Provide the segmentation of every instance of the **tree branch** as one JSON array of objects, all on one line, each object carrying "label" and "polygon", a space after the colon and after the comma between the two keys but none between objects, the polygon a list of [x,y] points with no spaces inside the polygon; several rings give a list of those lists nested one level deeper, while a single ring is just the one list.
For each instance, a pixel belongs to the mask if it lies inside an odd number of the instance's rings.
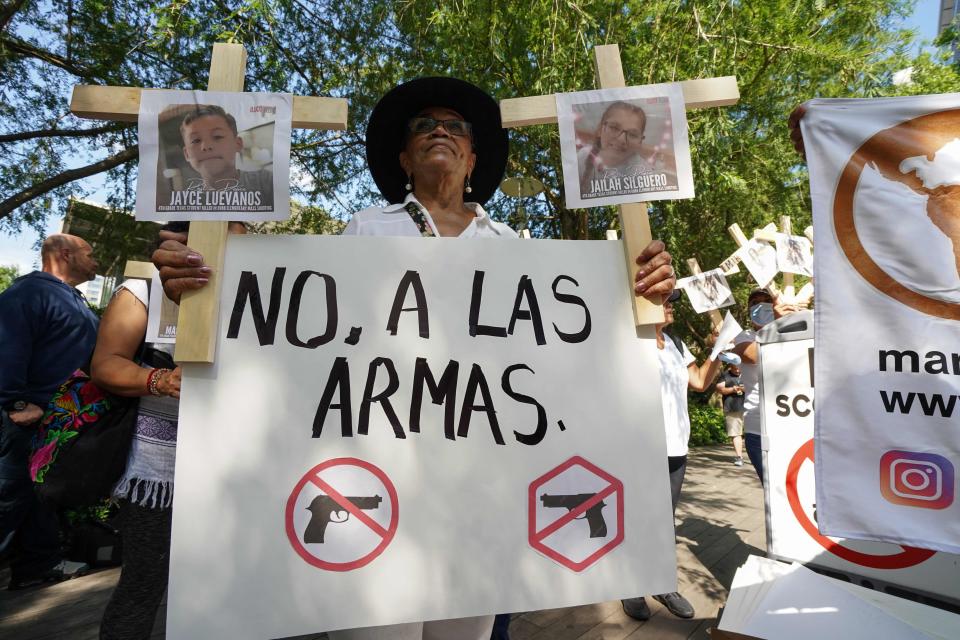
[{"label": "tree branch", "polygon": [[68,170],[29,187],[0,202],[0,219],[8,216],[18,207],[38,197],[70,182],[103,172],[138,157],[139,152],[137,144],[117,154],[95,163],[75,169]]},{"label": "tree branch", "polygon": [[22,7],[25,4],[26,0],[11,0],[7,2],[0,3],[0,32],[5,31],[7,27],[12,20],[14,16]]},{"label": "tree branch", "polygon": [[111,124],[87,129],[46,129],[9,134],[0,135],[0,144],[12,142],[19,142],[38,138],[61,137],[67,138],[74,137],[90,137],[106,133],[115,132],[128,128],[132,128],[132,124]]},{"label": "tree branch", "polygon": [[9,35],[0,36],[0,46],[12,51],[47,63],[62,69],[78,77],[90,80],[99,80],[99,77],[90,70],[82,66],[75,64],[63,57],[35,46],[28,42]]}]

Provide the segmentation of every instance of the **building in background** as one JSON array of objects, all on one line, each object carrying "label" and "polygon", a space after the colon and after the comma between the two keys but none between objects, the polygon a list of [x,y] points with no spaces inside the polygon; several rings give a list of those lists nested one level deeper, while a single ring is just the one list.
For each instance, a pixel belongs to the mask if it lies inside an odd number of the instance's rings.
[{"label": "building in background", "polygon": [[937,31],[938,35],[948,26],[952,23],[958,12],[958,6],[960,6],[960,0],[940,0],[939,24]]},{"label": "building in background", "polygon": [[115,287],[122,279],[127,261],[148,262],[158,236],[159,224],[154,222],[140,222],[135,220],[132,213],[77,199],[70,199],[60,231],[81,237],[89,243],[100,266],[97,278],[78,287],[95,307],[103,307],[109,300]]},{"label": "building in background", "polygon": [[[960,10],[960,0],[940,0],[939,22],[937,31],[937,35],[940,35],[944,29],[953,24]],[[953,58],[954,62],[960,63],[960,50],[954,45]]]}]

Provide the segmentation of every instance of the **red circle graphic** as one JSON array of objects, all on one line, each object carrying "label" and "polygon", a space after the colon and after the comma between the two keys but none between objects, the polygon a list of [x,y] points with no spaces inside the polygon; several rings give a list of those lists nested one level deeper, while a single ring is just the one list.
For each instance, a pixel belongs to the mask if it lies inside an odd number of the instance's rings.
[{"label": "red circle graphic", "polygon": [[[367,565],[382,553],[392,540],[396,532],[399,518],[399,508],[397,492],[393,484],[384,472],[371,463],[355,458],[344,457],[331,459],[316,465],[301,478],[289,496],[285,512],[285,527],[287,536],[294,550],[309,564],[328,571],[350,571]],[[359,467],[371,473],[379,479],[386,489],[391,505],[391,516],[389,525],[379,544],[367,554],[351,562],[331,562],[320,559],[310,553],[304,546],[294,527],[294,513],[297,499],[303,487],[326,468],[344,465]]]},{"label": "red circle graphic", "polygon": [[902,546],[902,552],[886,555],[878,555],[861,552],[842,545],[821,534],[814,522],[812,522],[803,509],[798,496],[797,485],[798,474],[803,463],[808,460],[813,464],[814,456],[814,440],[810,439],[796,451],[787,468],[786,479],[787,495],[793,514],[802,527],[818,544],[831,553],[849,562],[870,568],[891,570],[907,568],[924,562],[937,552],[931,550]]}]

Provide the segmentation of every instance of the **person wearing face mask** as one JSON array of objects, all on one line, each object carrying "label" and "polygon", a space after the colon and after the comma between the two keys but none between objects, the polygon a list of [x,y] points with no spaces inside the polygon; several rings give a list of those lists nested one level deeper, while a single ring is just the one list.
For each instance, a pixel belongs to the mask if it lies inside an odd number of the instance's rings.
[{"label": "person wearing face mask", "polygon": [[755,289],[748,296],[748,307],[752,329],[744,331],[735,338],[733,352],[741,358],[741,384],[744,390],[743,417],[744,443],[748,457],[762,484],[764,483],[761,438],[761,414],[759,384],[760,371],[759,358],[759,346],[756,340],[756,331],[778,318],[798,310],[798,306],[777,301],[764,289]]}]

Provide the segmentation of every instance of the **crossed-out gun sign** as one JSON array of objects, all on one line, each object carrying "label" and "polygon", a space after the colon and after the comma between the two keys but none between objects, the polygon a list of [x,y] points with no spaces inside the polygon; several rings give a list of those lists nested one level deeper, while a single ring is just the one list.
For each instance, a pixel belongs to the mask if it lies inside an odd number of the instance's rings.
[{"label": "crossed-out gun sign", "polygon": [[[307,510],[311,511],[312,515],[310,522],[304,532],[304,543],[323,543],[325,530],[329,523],[342,523],[348,521],[350,514],[346,509],[329,496],[321,495],[314,498]],[[377,509],[383,499],[378,495],[374,496],[345,496],[345,499],[360,509],[366,510]],[[333,519],[334,512],[339,516],[345,514],[342,520]]]},{"label": "crossed-out gun sign", "polygon": [[[567,508],[570,512],[598,494],[595,493],[581,493],[583,494],[554,495],[542,494],[540,498],[544,508]],[[585,515],[575,519],[580,520],[585,518],[588,522],[591,538],[607,537],[607,527],[601,511],[607,505],[601,500],[586,510]]]}]

